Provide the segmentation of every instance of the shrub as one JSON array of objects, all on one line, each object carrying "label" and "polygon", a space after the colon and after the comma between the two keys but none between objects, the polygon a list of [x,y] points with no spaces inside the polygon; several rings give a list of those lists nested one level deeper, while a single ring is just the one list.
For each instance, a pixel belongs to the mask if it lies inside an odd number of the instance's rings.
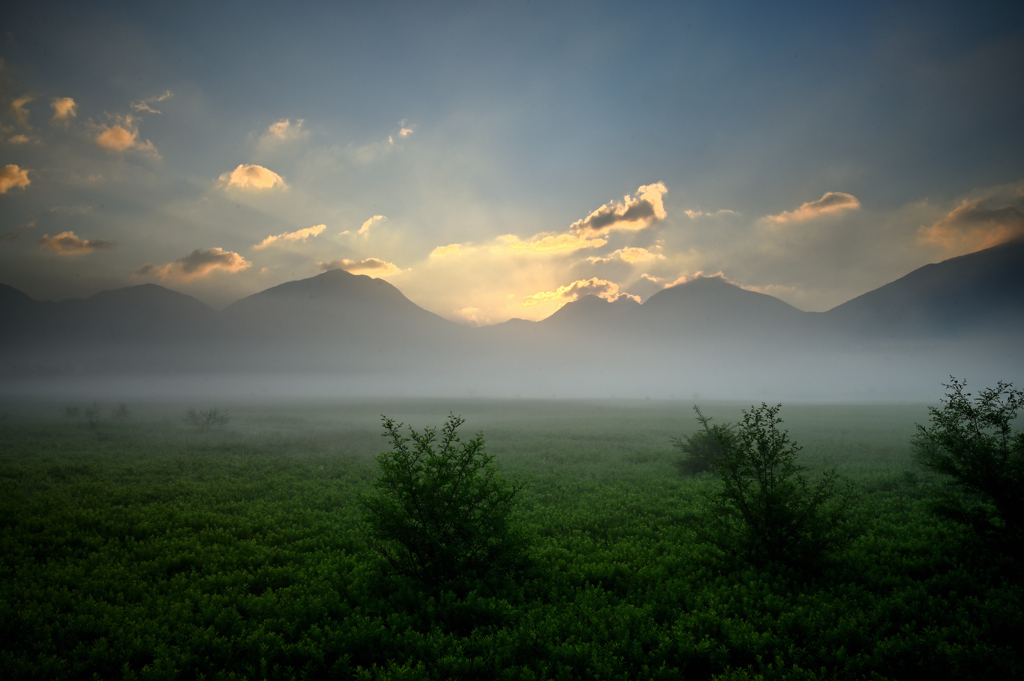
[{"label": "shrub", "polygon": [[112,410],[112,417],[116,419],[123,420],[130,418],[131,412],[126,402],[120,402],[117,407]]},{"label": "shrub", "polygon": [[227,412],[216,408],[212,408],[206,411],[198,411],[194,408],[190,408],[186,411],[184,419],[187,424],[200,431],[204,432],[216,427],[221,427],[227,424],[229,420]]},{"label": "shrub", "polygon": [[680,473],[685,476],[698,474],[704,472],[717,473],[719,461],[726,450],[719,442],[725,442],[732,443],[735,436],[729,424],[721,425],[707,426],[711,419],[705,418],[696,405],[694,409],[697,414],[697,420],[704,428],[684,438],[672,438],[672,445],[683,454],[682,458],[676,460],[675,464]]},{"label": "shrub", "polygon": [[851,498],[849,488],[840,486],[834,470],[826,471],[818,484],[812,487],[802,473],[806,468],[797,464],[797,454],[801,448],[789,439],[787,432],[777,429],[782,420],[778,415],[781,405],[770,407],[763,403],[745,412],[738,426],[710,426],[710,419],[697,412],[705,437],[716,447],[693,448],[693,452],[707,456],[721,478],[721,487],[709,497],[710,508],[702,535],[727,553],[747,560],[758,566],[783,565],[799,569],[815,569],[829,552],[838,548],[850,538],[847,513]]},{"label": "shrub", "polygon": [[1001,381],[993,388],[983,389],[972,402],[972,394],[965,391],[966,383],[951,377],[942,406],[929,408],[930,426],[917,425],[918,431],[912,442],[918,461],[923,465],[950,478],[950,493],[935,502],[934,508],[940,513],[972,527],[979,535],[1000,537],[1018,545],[1024,537],[1024,431],[1013,433],[1011,426],[1024,402],[1024,393]]},{"label": "shrub", "polygon": [[373,547],[396,572],[431,586],[445,586],[512,573],[522,566],[525,556],[525,540],[512,518],[522,484],[506,481],[498,472],[492,456],[484,452],[483,434],[463,442],[456,433],[465,420],[450,413],[438,443],[436,429],[429,427],[418,433],[410,427],[410,438],[401,436],[402,424],[382,416],[385,437],[390,440],[391,449],[377,456],[382,475],[373,483],[378,494],[361,499]]}]

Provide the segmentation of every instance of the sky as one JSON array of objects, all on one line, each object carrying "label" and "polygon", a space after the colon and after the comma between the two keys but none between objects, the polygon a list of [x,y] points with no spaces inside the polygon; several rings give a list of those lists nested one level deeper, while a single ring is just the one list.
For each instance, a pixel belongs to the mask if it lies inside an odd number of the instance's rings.
[{"label": "sky", "polygon": [[483,2],[479,3],[41,2],[6,6],[0,31],[0,281],[43,301],[86,297],[99,291],[152,282],[196,297],[217,308],[270,287],[338,268],[387,280],[417,304],[448,319],[481,326],[513,318],[542,319],[583,294],[644,301],[665,287],[713,274],[811,311],[826,310],[925,265],[1024,236],[1024,4],[1004,3]]}]

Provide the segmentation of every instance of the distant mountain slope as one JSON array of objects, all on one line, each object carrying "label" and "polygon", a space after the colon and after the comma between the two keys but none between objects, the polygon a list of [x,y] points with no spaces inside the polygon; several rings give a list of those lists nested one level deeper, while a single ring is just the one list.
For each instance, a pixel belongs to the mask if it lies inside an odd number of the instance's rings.
[{"label": "distant mountain slope", "polygon": [[642,307],[642,313],[647,322],[665,326],[674,326],[699,334],[727,332],[754,331],[758,329],[779,329],[801,322],[807,317],[806,313],[772,296],[744,289],[727,281],[721,277],[700,277],[660,291],[649,298]]},{"label": "distant mountain slope", "polygon": [[1024,325],[1024,239],[1019,239],[987,249],[922,267],[897,280],[844,303],[820,316],[837,331],[877,337],[958,337],[990,332],[1009,333],[1020,331]]}]

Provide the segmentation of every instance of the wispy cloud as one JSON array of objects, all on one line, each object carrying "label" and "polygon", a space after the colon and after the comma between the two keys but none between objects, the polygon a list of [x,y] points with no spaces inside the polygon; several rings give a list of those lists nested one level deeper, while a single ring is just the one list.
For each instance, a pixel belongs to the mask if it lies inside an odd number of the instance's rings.
[{"label": "wispy cloud", "polygon": [[233,188],[248,191],[261,191],[277,189],[286,189],[287,185],[283,178],[273,171],[260,165],[250,164],[241,164],[232,171],[222,174],[218,180],[218,184],[225,189]]},{"label": "wispy cloud", "polygon": [[607,234],[614,230],[636,231],[644,229],[667,216],[663,203],[663,195],[668,192],[662,181],[654,184],[641,186],[634,197],[626,196],[621,203],[611,203],[603,205],[583,219],[571,224],[570,232],[586,237],[592,237]]},{"label": "wispy cloud", "polygon": [[857,198],[849,194],[841,192],[827,192],[818,200],[805,203],[793,211],[785,211],[777,215],[771,215],[765,216],[764,220],[776,224],[781,224],[806,221],[822,216],[860,208],[860,203]]},{"label": "wispy cloud", "polygon": [[162,112],[154,108],[152,105],[166,100],[172,97],[173,93],[169,90],[160,95],[131,103],[131,107],[133,110],[146,112],[154,114],[161,114]]},{"label": "wispy cloud", "polygon": [[28,117],[29,113],[25,106],[36,98],[35,93],[26,93],[12,101],[10,108],[11,113],[16,122],[24,128],[31,129],[31,126],[28,121]]},{"label": "wispy cloud", "polygon": [[114,244],[108,241],[100,240],[88,240],[82,239],[75,235],[73,231],[66,231],[52,237],[45,235],[38,241],[42,247],[63,255],[82,255],[98,250],[112,248]]},{"label": "wispy cloud", "polygon": [[917,234],[919,242],[938,246],[951,253],[971,252],[994,246],[1024,235],[1024,182],[1015,186],[994,188],[981,197],[964,200],[945,216],[931,225],[921,227]]},{"label": "wispy cloud", "polygon": [[205,276],[216,270],[220,270],[232,273],[238,272],[250,267],[252,263],[237,253],[216,247],[208,250],[197,249],[187,255],[172,262],[161,265],[148,264],[135,271],[135,276],[142,277],[158,277],[163,280],[182,281],[187,281]]},{"label": "wispy cloud", "polygon": [[587,260],[592,263],[607,262],[618,260],[632,264],[648,262],[652,260],[664,260],[665,256],[660,253],[655,253],[647,249],[638,247],[626,247],[617,250],[605,256],[600,256],[588,257]]},{"label": "wispy cloud", "polygon": [[384,215],[374,215],[363,223],[357,233],[358,235],[367,236],[370,230],[388,220]]},{"label": "wispy cloud", "polygon": [[522,307],[528,307],[546,302],[557,302],[561,304],[574,301],[585,295],[595,295],[611,302],[621,297],[628,297],[639,303],[639,298],[633,295],[620,292],[618,283],[593,277],[585,280],[578,280],[563,286],[559,286],[556,290],[540,292],[527,296],[522,303]]},{"label": "wispy cloud", "polygon": [[260,144],[263,145],[294,141],[306,137],[309,133],[304,127],[304,119],[282,119],[274,122],[260,135]]},{"label": "wispy cloud", "polygon": [[729,215],[738,215],[738,213],[730,209],[722,209],[715,211],[705,211],[688,209],[682,212],[692,220]]},{"label": "wispy cloud", "polygon": [[67,125],[68,121],[77,115],[77,105],[71,96],[70,97],[54,98],[49,102],[54,111],[54,115],[50,122],[57,124]]},{"label": "wispy cloud", "polygon": [[133,151],[152,158],[160,158],[160,154],[150,140],[140,141],[136,119],[131,114],[121,117],[116,117],[115,123],[107,126],[100,126],[100,131],[96,138],[96,144],[102,148],[112,152],[118,152]]},{"label": "wispy cloud", "polygon": [[488,317],[484,315],[481,309],[476,307],[466,307],[452,311],[452,313],[456,318],[469,323],[475,326],[482,326],[491,324],[492,320]]},{"label": "wispy cloud", "polygon": [[7,164],[0,172],[0,194],[4,194],[13,188],[23,188],[30,185],[31,181],[28,175],[28,169],[21,169],[17,164]]},{"label": "wispy cloud", "polygon": [[547,254],[571,252],[583,249],[598,248],[607,244],[606,239],[596,238],[589,238],[583,235],[571,234],[552,234],[542,233],[524,241],[515,235],[509,234],[498,237],[497,243],[490,249],[494,252],[505,252],[521,254]]},{"label": "wispy cloud", "polygon": [[358,261],[347,259],[334,260],[325,262],[318,263],[322,271],[327,271],[335,269],[342,269],[354,274],[362,274],[381,277],[388,276],[401,272],[403,270],[392,263],[375,258],[367,258]]},{"label": "wispy cloud", "polygon": [[325,224],[321,224],[291,232],[288,232],[272,236],[269,236],[259,243],[253,246],[254,249],[262,249],[276,242],[283,241],[305,241],[322,233],[326,228]]}]

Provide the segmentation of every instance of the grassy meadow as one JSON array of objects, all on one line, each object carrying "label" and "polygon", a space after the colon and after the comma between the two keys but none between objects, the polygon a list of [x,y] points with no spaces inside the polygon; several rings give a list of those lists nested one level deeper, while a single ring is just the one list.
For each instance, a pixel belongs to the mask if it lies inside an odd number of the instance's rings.
[{"label": "grassy meadow", "polygon": [[[913,463],[909,439],[929,415],[924,405],[784,405],[781,414],[813,482],[824,469],[835,468],[856,494],[849,520],[857,537],[814,575],[761,570],[730,558],[699,538],[700,511],[713,476],[681,477],[671,439],[696,430],[691,403],[664,401],[396,400],[373,402],[129,403],[130,415],[114,418],[116,404],[42,403],[0,404],[0,676],[9,679],[393,679],[1020,678],[1024,673],[1021,569],[1009,558],[977,543],[965,530],[929,512],[943,481]],[[358,498],[371,492],[378,470],[374,456],[385,449],[379,416],[385,414],[414,427],[442,426],[450,411],[465,418],[462,437],[481,431],[505,476],[525,482],[518,514],[530,544],[530,568],[516,580],[463,595],[427,590],[385,571],[366,541]],[[185,409],[227,408],[229,423],[204,433],[186,425]],[[736,421],[747,404],[704,403],[702,409],[717,422]]]}]

